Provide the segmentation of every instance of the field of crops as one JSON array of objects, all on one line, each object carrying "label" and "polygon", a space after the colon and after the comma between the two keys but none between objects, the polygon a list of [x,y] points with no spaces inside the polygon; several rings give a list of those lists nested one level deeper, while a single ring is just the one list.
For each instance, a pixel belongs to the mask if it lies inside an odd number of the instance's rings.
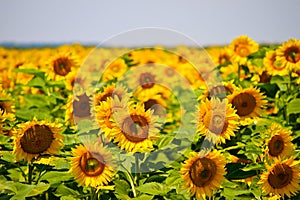
[{"label": "field of crops", "polygon": [[0,199],[91,199],[262,199],[300,199],[300,148],[300,40],[288,38],[280,44],[261,45],[247,36],[239,36],[226,46],[212,46],[204,48],[181,46],[166,48],[159,46],[136,48],[116,48],[85,46],[78,44],[39,48],[0,48]]}]

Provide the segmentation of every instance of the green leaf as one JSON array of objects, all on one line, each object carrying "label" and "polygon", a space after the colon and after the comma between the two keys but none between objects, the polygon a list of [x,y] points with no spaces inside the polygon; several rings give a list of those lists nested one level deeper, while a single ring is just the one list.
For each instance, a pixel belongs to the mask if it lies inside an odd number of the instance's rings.
[{"label": "green leaf", "polygon": [[41,181],[47,181],[49,184],[54,185],[58,184],[64,181],[68,181],[68,180],[72,179],[72,175],[67,172],[53,171],[49,171],[51,172],[48,172],[43,176],[42,177],[40,180]]},{"label": "green leaf", "polygon": [[264,169],[264,165],[262,164],[252,164],[242,169],[244,171],[259,170],[263,170]]},{"label": "green leaf", "polygon": [[80,195],[80,193],[79,192],[72,189],[63,184],[61,184],[57,189],[54,194],[58,197],[65,196],[73,196],[75,197]]},{"label": "green leaf", "polygon": [[228,188],[224,188],[224,197],[227,199],[236,199],[235,197],[239,196],[240,195],[249,195],[252,193],[248,190],[241,190]]},{"label": "green leaf", "polygon": [[39,87],[44,88],[45,84],[45,81],[40,77],[34,77],[34,78],[30,80],[27,84],[27,86],[34,87]]},{"label": "green leaf", "polygon": [[287,104],[287,115],[300,113],[300,100],[299,98],[295,98],[297,99],[294,99]]},{"label": "green leaf", "polygon": [[163,184],[154,182],[149,182],[151,183],[146,183],[136,188],[139,191],[143,193],[154,195],[166,195],[168,191],[168,187],[167,189]]},{"label": "green leaf", "polygon": [[[27,198],[25,197],[30,197],[35,196],[41,194],[49,189],[50,185],[49,184],[41,183],[37,184],[39,185],[32,185],[24,184],[17,182],[12,182],[10,181],[5,183],[5,187],[3,187],[7,190],[11,190],[14,194],[14,196],[10,199],[15,200],[19,200]],[[0,188],[2,188],[2,186],[0,183]]]},{"label": "green leaf", "polygon": [[115,194],[119,199],[123,198],[121,199],[131,198],[128,196],[128,192],[130,191],[130,186],[127,181],[123,180],[116,180],[115,182],[114,180],[115,188]]},{"label": "green leaf", "polygon": [[40,77],[44,77],[45,74],[46,73],[37,69],[25,69],[19,68],[21,69],[15,69],[11,71],[16,72],[22,72],[22,73],[35,75]]},{"label": "green leaf", "polygon": [[226,165],[227,172],[226,177],[228,179],[233,179],[231,180],[238,179],[242,179],[250,177],[255,175],[258,173],[254,170],[247,171],[243,171],[243,168],[246,166],[240,163],[229,163],[227,164]]}]

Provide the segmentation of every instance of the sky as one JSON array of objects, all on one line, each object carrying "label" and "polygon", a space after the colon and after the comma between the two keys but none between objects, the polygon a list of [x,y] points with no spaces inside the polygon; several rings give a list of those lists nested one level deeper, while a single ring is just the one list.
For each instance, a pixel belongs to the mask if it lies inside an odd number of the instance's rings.
[{"label": "sky", "polygon": [[[78,1],[72,0],[58,0],[46,1],[30,0],[24,1],[10,0],[1,0],[0,5],[0,43],[11,42],[18,44],[25,43],[31,44],[44,43],[69,43],[78,42],[84,44],[91,43],[96,44],[105,41],[122,45],[134,45],[145,40],[162,44],[171,44],[178,45],[182,43],[190,44],[192,40],[201,45],[218,45],[229,44],[233,38],[245,34],[259,43],[279,43],[292,38],[300,39],[300,19],[299,15],[300,1],[296,0],[205,0],[153,0],[149,1],[133,0],[109,0],[105,1],[97,0]],[[139,37],[140,32],[131,30],[140,30],[145,27],[155,27],[165,31],[155,32],[154,36],[150,33],[141,31],[143,35]],[[117,37],[129,32],[128,37]]]}]

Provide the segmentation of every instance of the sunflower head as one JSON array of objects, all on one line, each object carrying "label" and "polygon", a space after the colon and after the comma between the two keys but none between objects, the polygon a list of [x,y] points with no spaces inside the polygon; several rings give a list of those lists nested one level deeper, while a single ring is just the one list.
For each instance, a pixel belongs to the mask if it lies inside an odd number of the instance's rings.
[{"label": "sunflower head", "polygon": [[221,100],[214,98],[210,99],[212,100],[207,100],[203,102],[199,105],[199,114],[198,133],[207,136],[209,140],[213,141],[217,144],[221,142],[225,143],[225,139],[230,139],[230,136],[235,136],[234,132],[238,127],[238,122],[239,118],[235,111],[232,107],[232,105],[228,103],[227,99]]},{"label": "sunflower head", "polygon": [[265,194],[280,195],[283,199],[285,195],[290,198],[292,196],[296,194],[300,189],[300,174],[299,161],[295,161],[292,157],[287,160],[282,161],[278,159],[275,159],[275,161],[271,166],[267,166],[267,171],[265,172],[261,175],[261,179],[258,183],[262,185],[262,189]]},{"label": "sunflower head", "polygon": [[290,70],[295,71],[299,70],[300,68],[300,40],[292,39],[291,39],[288,41],[283,43],[281,47],[280,47],[276,50],[276,54],[277,54],[276,58],[281,64],[282,62],[283,67],[285,67]]},{"label": "sunflower head", "polygon": [[259,47],[259,45],[253,40],[246,35],[242,35],[244,36],[240,36],[234,39],[233,40],[229,46],[233,54],[233,60],[238,63],[242,64],[246,64],[247,60],[247,56],[257,51]]},{"label": "sunflower head", "polygon": [[153,149],[153,141],[157,140],[157,135],[159,131],[158,126],[157,120],[157,116],[153,116],[153,110],[147,110],[146,112],[143,104],[138,104],[136,105],[131,105],[128,111],[124,111],[120,110],[114,113],[113,117],[115,121],[113,130],[111,134],[114,138],[114,141],[117,142],[119,147],[129,152],[142,152],[149,151]]},{"label": "sunflower head", "polygon": [[39,121],[35,119],[33,121],[27,122],[23,124],[19,125],[19,129],[17,134],[15,134],[14,147],[14,153],[16,153],[16,159],[19,160],[24,159],[30,162],[35,158],[36,158],[40,155],[45,154],[49,154],[51,155],[58,154],[59,149],[63,146],[63,137],[61,134],[61,125],[56,122],[51,123],[44,121]]},{"label": "sunflower head", "polygon": [[59,53],[59,54],[51,58],[48,64],[50,68],[49,69],[50,74],[52,78],[54,78],[61,77],[59,78],[65,77],[65,76],[79,67],[79,61],[78,56],[77,56],[73,53]]},{"label": "sunflower head", "polygon": [[81,145],[71,150],[74,156],[71,160],[71,167],[69,171],[74,177],[79,184],[83,186],[90,186],[96,188],[100,186],[106,185],[113,179],[114,171],[111,159],[111,154],[101,145],[97,143],[93,144],[88,144],[85,146]]},{"label": "sunflower head", "polygon": [[269,137],[266,142],[266,152],[268,156],[270,159],[279,158],[284,158],[292,155],[294,151],[294,146],[292,142],[292,137],[290,136],[291,132],[290,130],[286,129],[275,123],[273,123],[266,133]]},{"label": "sunflower head", "polygon": [[233,106],[236,110],[240,118],[240,122],[242,125],[246,125],[252,123],[252,120],[258,117],[262,114],[264,108],[265,108],[267,101],[263,99],[265,98],[261,92],[260,94],[260,90],[252,87],[251,88],[241,89],[236,91],[231,95],[228,96],[228,100]]},{"label": "sunflower head", "polygon": [[225,179],[224,177],[225,173],[225,166],[226,162],[224,157],[217,151],[214,151],[205,156],[202,152],[198,154],[194,152],[190,155],[189,159],[183,163],[180,171],[184,182],[184,187],[190,190],[190,195],[193,196],[195,195],[197,199],[206,199],[206,197],[213,197],[213,191],[218,190],[221,184]]},{"label": "sunflower head", "polygon": [[121,58],[119,58],[115,60],[106,67],[105,70],[102,75],[102,81],[106,82],[112,80],[116,78],[117,79],[121,78],[123,75],[127,70],[127,65],[123,59]]},{"label": "sunflower head", "polygon": [[277,61],[279,60],[275,58],[277,57],[276,51],[268,51],[265,56],[263,60],[263,63],[268,73],[272,75],[279,75],[281,76],[288,75],[288,70],[285,65],[282,64],[284,63]]}]

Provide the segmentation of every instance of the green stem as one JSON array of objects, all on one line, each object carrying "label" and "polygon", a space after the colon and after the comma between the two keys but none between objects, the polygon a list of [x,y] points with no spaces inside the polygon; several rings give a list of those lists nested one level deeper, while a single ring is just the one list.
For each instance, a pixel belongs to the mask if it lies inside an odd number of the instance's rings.
[{"label": "green stem", "polygon": [[135,163],[136,177],[136,182],[137,186],[139,186],[140,174],[140,170],[139,161],[138,154],[135,154]]},{"label": "green stem", "polygon": [[28,163],[28,184],[31,184],[32,183],[32,179],[33,171],[34,167],[32,163]]},{"label": "green stem", "polygon": [[137,197],[137,193],[136,192],[134,183],[133,178],[127,169],[122,165],[121,165],[125,170],[125,172],[124,173],[127,179],[130,183],[131,187],[134,197]]},{"label": "green stem", "polygon": [[98,200],[98,198],[96,188],[92,187],[91,188],[91,200]]}]

